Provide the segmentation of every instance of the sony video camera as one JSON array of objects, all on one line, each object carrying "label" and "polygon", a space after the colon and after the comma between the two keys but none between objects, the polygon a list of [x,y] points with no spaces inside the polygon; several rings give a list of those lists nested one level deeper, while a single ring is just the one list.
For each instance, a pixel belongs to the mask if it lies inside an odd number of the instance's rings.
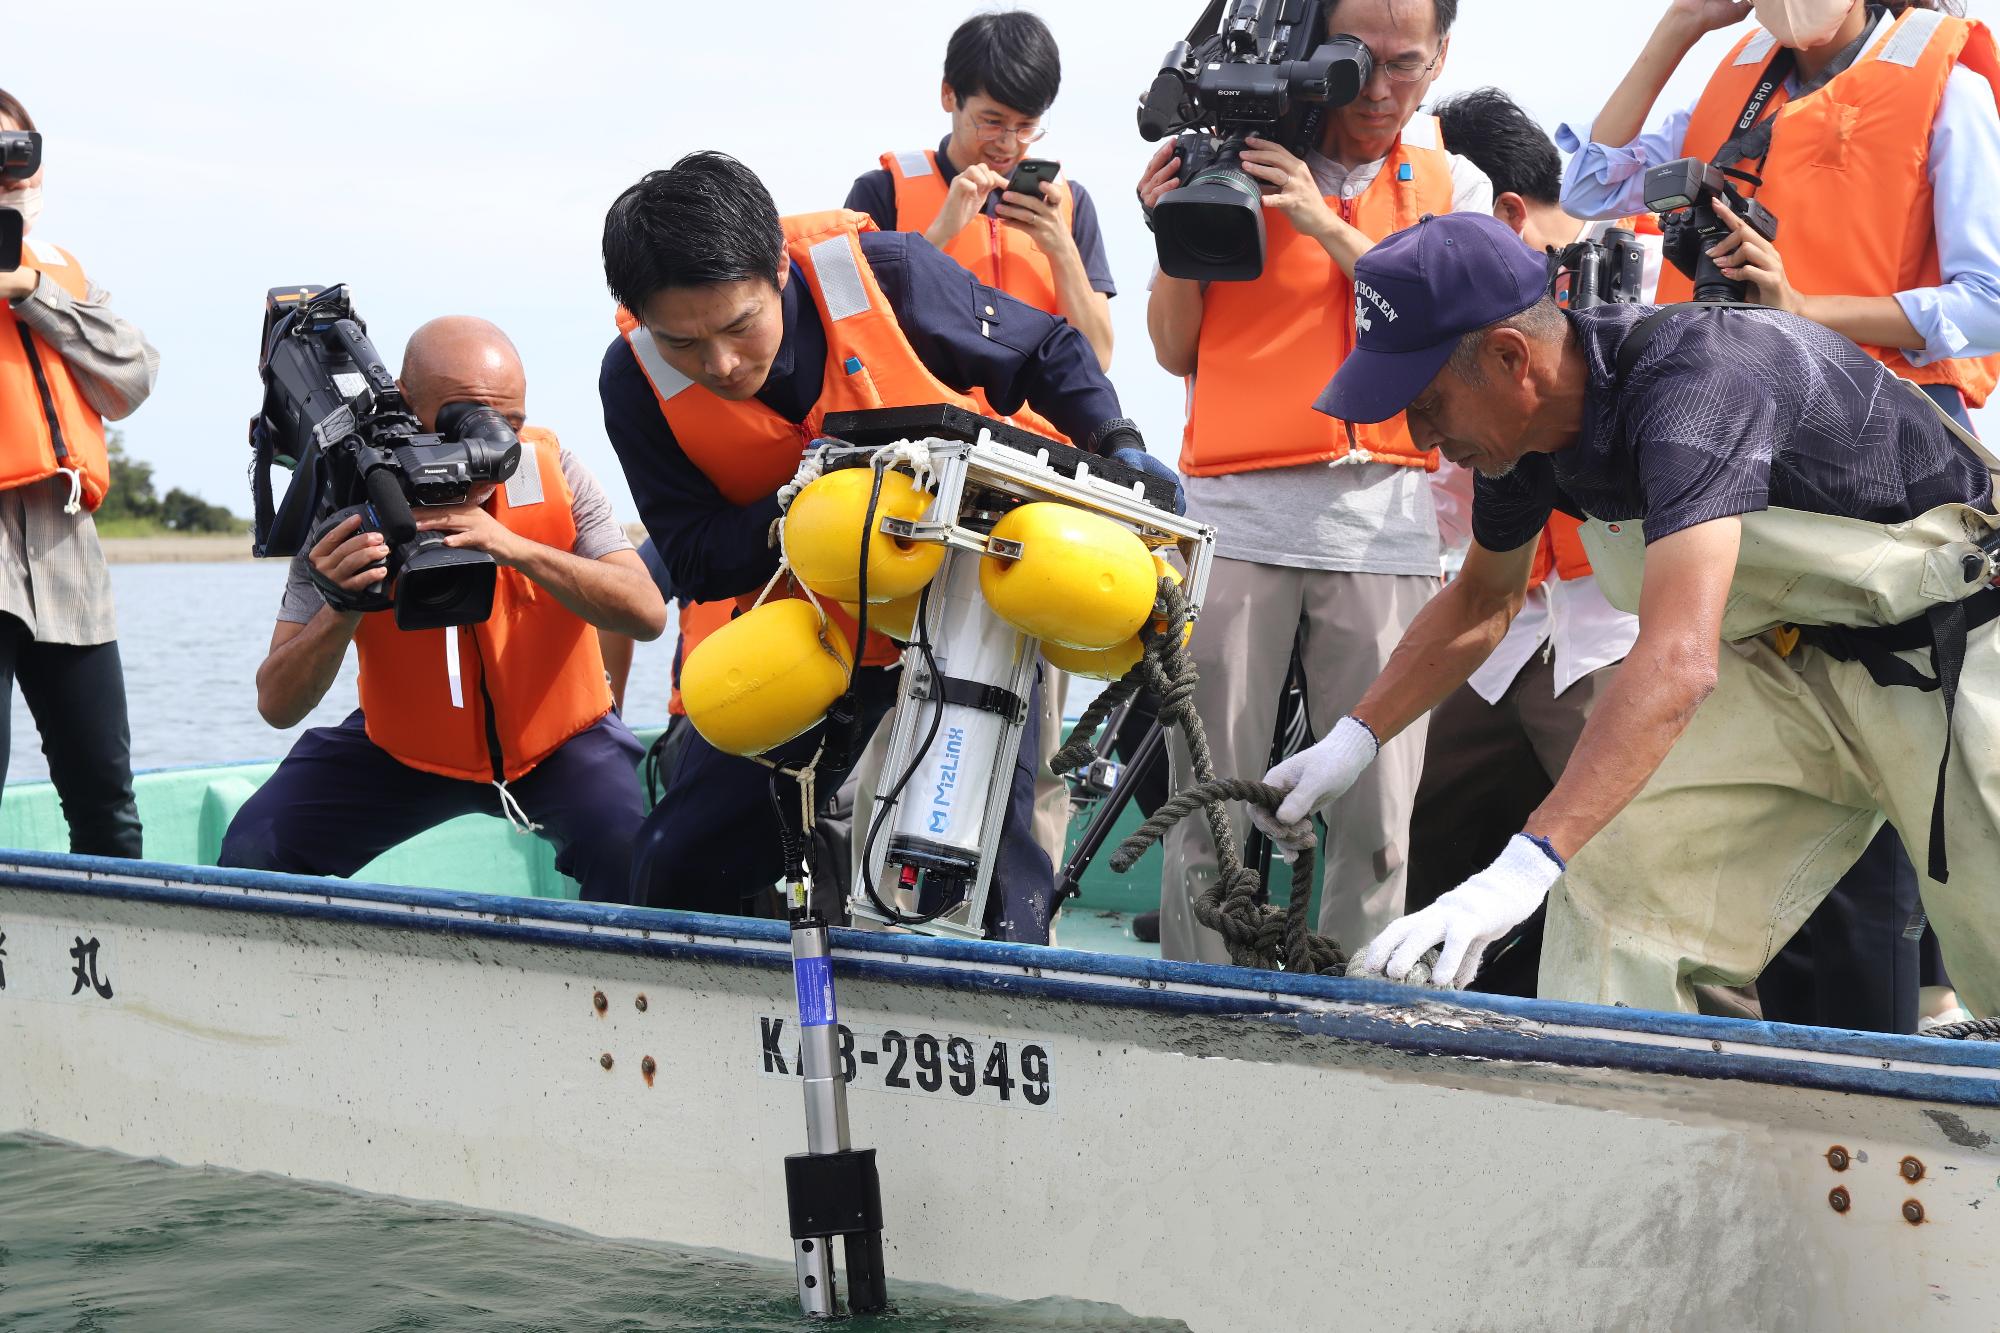
[{"label": "sony video camera", "polygon": [[[0,180],[8,181],[25,180],[35,175],[41,166],[42,142],[40,133],[35,131],[0,131]],[[0,206],[0,272],[10,272],[20,268],[25,221],[19,210]]]},{"label": "sony video camera", "polygon": [[1604,304],[1641,302],[1646,252],[1634,233],[1624,228],[1608,228],[1600,238],[1580,240],[1553,253],[1550,294],[1567,309],[1582,310]]},{"label": "sony video camera", "polygon": [[1779,220],[1754,199],[1746,199],[1737,191],[1731,177],[1742,178],[1741,173],[1726,171],[1698,158],[1683,158],[1648,170],[1643,180],[1646,207],[1660,215],[1665,258],[1693,282],[1695,301],[1745,301],[1749,283],[1726,279],[1707,251],[1728,236],[1730,229],[1713,210],[1719,199],[1763,238],[1775,242]]},{"label": "sony video camera", "polygon": [[1162,198],[1150,216],[1162,271],[1172,277],[1212,281],[1251,280],[1261,275],[1266,252],[1261,183],[1243,170],[1239,158],[1251,133],[1276,141],[1300,156],[1317,143],[1324,114],[1355,99],[1370,78],[1374,64],[1366,46],[1348,34],[1322,40],[1331,4],[1324,0],[1212,0],[1186,39],[1170,49],[1138,112],[1139,133],[1149,142],[1179,134],[1180,186]]},{"label": "sony video camera", "polygon": [[[521,445],[514,431],[494,408],[455,402],[439,412],[438,433],[425,433],[367,336],[345,286],[273,288],[267,296],[260,367],[265,392],[261,414],[251,422],[252,481],[256,510],[254,555],[287,557],[309,547],[311,535],[324,518],[348,507],[365,507],[364,526],[384,533],[389,548],[387,589],[399,629],[412,630],[480,623],[490,616],[498,567],[486,553],[446,546],[440,533],[417,531],[412,507],[463,503],[477,486],[504,483],[518,467]],[[273,463],[294,471],[282,503],[273,506],[269,469]]]}]

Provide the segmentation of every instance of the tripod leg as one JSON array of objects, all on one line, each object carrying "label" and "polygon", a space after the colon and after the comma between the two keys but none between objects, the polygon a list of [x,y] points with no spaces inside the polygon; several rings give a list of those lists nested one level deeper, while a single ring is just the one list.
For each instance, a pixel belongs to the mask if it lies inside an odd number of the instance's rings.
[{"label": "tripod leg", "polygon": [[1165,744],[1165,729],[1156,718],[1145,734],[1132,759],[1121,771],[1117,782],[1099,805],[1074,852],[1065,864],[1059,879],[1056,900],[1057,905],[1080,892],[1080,881],[1089,864],[1100,851],[1150,766],[1162,758]]}]

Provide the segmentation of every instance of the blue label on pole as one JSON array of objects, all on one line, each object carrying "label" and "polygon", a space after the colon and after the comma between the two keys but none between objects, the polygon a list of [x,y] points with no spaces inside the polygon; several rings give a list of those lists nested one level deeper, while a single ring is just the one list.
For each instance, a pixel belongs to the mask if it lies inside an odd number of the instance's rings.
[{"label": "blue label on pole", "polygon": [[795,959],[794,966],[798,1008],[802,1028],[833,1026],[837,1022],[830,958],[822,956]]}]

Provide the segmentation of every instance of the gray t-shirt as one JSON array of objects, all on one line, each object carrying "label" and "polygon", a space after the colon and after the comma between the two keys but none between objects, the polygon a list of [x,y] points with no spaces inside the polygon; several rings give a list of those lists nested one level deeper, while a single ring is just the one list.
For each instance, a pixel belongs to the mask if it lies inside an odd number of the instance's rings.
[{"label": "gray t-shirt", "polygon": [[[1279,566],[1359,573],[1432,575],[1440,573],[1440,546],[1428,472],[1420,468],[1349,459],[1339,461],[1184,479],[1190,517],[1217,526],[1217,553],[1225,557]],[[1324,195],[1354,199],[1376,179],[1381,161],[1349,170],[1313,151],[1305,159]],[[1454,188],[1453,211],[1491,212],[1491,181],[1467,160],[1452,154],[1448,163]]]},{"label": "gray t-shirt", "polygon": [[[610,502],[591,472],[566,448],[559,449],[562,472],[572,498],[571,509],[577,535],[570,552],[584,559],[600,559],[617,551],[633,549],[631,542],[613,514]],[[326,604],[310,578],[305,552],[292,559],[278,617],[280,621],[303,624],[309,621]],[[536,455],[532,449],[523,449],[522,467],[532,466]]]}]

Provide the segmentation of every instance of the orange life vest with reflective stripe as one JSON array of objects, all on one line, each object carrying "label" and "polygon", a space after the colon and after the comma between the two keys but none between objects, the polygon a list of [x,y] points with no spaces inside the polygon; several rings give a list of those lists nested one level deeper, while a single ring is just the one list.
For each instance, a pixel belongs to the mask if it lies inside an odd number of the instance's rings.
[{"label": "orange life vest with reflective stripe", "polygon": [[[1328,461],[1355,454],[1372,461],[1437,470],[1437,454],[1415,448],[1401,414],[1380,424],[1346,423],[1321,414],[1311,406],[1356,342],[1354,285],[1319,242],[1299,234],[1279,210],[1265,209],[1267,248],[1263,274],[1251,282],[1214,282],[1206,286],[1195,373],[1188,381],[1189,406],[1179,470],[1188,475],[1210,476]],[[1453,192],[1447,153],[1436,146],[1436,119],[1415,117],[1369,187],[1353,200],[1330,198],[1326,202],[1375,242],[1415,224],[1423,215],[1452,212]]]},{"label": "orange life vest with reflective stripe", "polygon": [[[397,760],[419,770],[471,781],[517,780],[568,740],[598,722],[614,707],[595,629],[516,569],[499,569],[492,614],[484,624],[417,631],[398,630],[392,611],[366,614],[356,635],[359,657],[359,690],[368,736]],[[524,448],[516,474],[488,502],[489,513],[511,532],[562,551],[572,550],[576,537],[571,493],[562,473],[558,440],[548,431],[530,427],[520,433]]]},{"label": "orange life vest with reflective stripe", "polygon": [[[1985,25],[1932,10],[1910,9],[1881,29],[1855,63],[1816,91],[1793,101],[1779,88],[1770,152],[1761,165],[1743,162],[1766,182],[1750,192],[1780,219],[1780,246],[1788,276],[1801,293],[1879,296],[1942,283],[1928,162],[1930,134],[1951,70],[1961,63],[2000,87],[2000,56]],[[1683,145],[1685,154],[1711,161],[1727,140],[1776,49],[1767,33],[1756,31],[1739,41],[1712,76],[1692,115]],[[1898,349],[1871,346],[1864,349],[1906,380],[1955,385],[1974,408],[1983,404],[2000,376],[2000,356],[1947,360],[1916,368]],[[1661,304],[1692,299],[1692,282],[1669,267],[1660,284]]]},{"label": "orange life vest with reflective stripe", "polygon": [[[1061,314],[1052,265],[1026,233],[994,216],[978,216],[941,249],[974,274],[979,281],[1054,316]],[[944,207],[949,191],[933,150],[884,153],[879,160],[893,182],[898,232],[926,233]],[[1070,440],[1039,414],[1026,406],[1005,420],[1063,443]],[[1058,180],[1058,204],[1064,228],[1073,225],[1073,197],[1067,180]],[[977,388],[971,395],[982,404],[982,414],[998,417]]]},{"label": "orange life vest with reflective stripe", "polygon": [[[94,511],[101,505],[110,485],[104,426],[100,415],[84,398],[66,362],[56,350],[15,313],[10,302],[0,301],[0,490],[35,483],[59,474],[74,480],[82,507]],[[28,240],[23,243],[22,267],[36,270],[79,302],[85,300],[89,283],[74,258],[58,247]]]},{"label": "orange life vest with reflective stripe", "polygon": [[[824,323],[828,355],[820,397],[802,422],[791,422],[755,398],[731,403],[694,384],[668,364],[645,327],[621,307],[616,323],[653,388],[667,422],[682,450],[734,505],[747,505],[770,496],[793,477],[805,448],[818,436],[825,416],[838,412],[944,403],[983,413],[983,406],[934,377],[911,345],[861,251],[860,234],[876,229],[865,213],[834,210],[783,219],[787,254],[807,284]],[[871,632],[863,661],[873,666],[898,661],[901,650],[891,639]],[[824,608],[852,643],[857,626],[833,603]],[[738,599],[743,610],[751,606],[760,590],[751,589]]]}]

